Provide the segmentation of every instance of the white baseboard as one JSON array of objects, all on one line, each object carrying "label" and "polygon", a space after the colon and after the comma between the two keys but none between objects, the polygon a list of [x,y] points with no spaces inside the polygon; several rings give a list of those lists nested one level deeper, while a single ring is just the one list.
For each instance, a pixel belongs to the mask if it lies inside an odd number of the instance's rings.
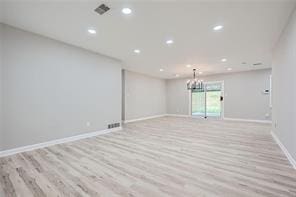
[{"label": "white baseboard", "polygon": [[50,141],[36,144],[24,146],[12,149],[1,151],[0,152],[0,157],[3,157],[15,154],[42,148],[58,144],[60,144],[75,141],[83,139],[100,135],[105,134],[116,131],[122,130],[122,127],[117,127],[119,128],[115,128],[109,129],[93,132],[88,133],[74,136]]},{"label": "white baseboard", "polygon": [[[247,119],[231,118],[223,117],[225,118],[218,119],[221,120],[226,120],[235,121],[250,122],[261,123],[270,124],[273,122],[270,120],[257,120]],[[179,117],[183,117],[198,118],[203,118],[205,117],[193,116],[181,114],[167,114],[167,116]],[[207,117],[210,118],[212,117]]]},{"label": "white baseboard", "polygon": [[261,120],[247,119],[233,118],[229,118],[225,117],[222,119],[226,120],[235,121],[248,122],[263,123],[267,124],[271,124],[273,122],[270,120]]},{"label": "white baseboard", "polygon": [[166,116],[180,117],[192,117],[190,115],[178,114],[166,114]]},{"label": "white baseboard", "polygon": [[160,114],[162,115],[158,115],[152,116],[144,117],[136,119],[128,120],[123,121],[123,123],[128,123],[140,121],[145,120],[156,118],[163,117],[167,115],[165,114]]},{"label": "white baseboard", "polygon": [[286,148],[281,142],[274,132],[272,131],[271,130],[271,134],[276,143],[277,143],[286,156],[289,161],[295,170],[296,170],[296,161],[291,155]]}]

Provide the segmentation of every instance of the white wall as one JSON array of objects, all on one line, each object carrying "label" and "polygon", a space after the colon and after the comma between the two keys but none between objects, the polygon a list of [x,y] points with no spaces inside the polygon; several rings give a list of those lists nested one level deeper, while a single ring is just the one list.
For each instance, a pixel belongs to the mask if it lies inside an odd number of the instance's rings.
[{"label": "white wall", "polygon": [[3,133],[2,126],[3,128],[2,117],[2,110],[3,112],[2,107],[2,81],[1,79],[3,78],[2,73],[2,51],[3,39],[2,32],[3,26],[0,22],[0,151],[2,150],[3,146]]},{"label": "white wall", "polygon": [[281,37],[274,49],[272,70],[273,78],[273,131],[277,136],[289,152],[296,162],[296,12],[295,10],[289,22],[281,36]]},{"label": "white wall", "polygon": [[188,79],[183,78],[181,79],[171,79],[166,81],[166,85],[167,89],[166,93],[167,103],[167,113],[170,114],[189,115],[189,93],[186,86],[186,83]]},{"label": "white wall", "polygon": [[152,116],[166,114],[166,85],[165,80],[151,77],[137,73],[125,70],[124,74],[125,80],[124,88],[125,90],[125,121],[136,119]]},{"label": "white wall", "polygon": [[[252,120],[270,120],[271,112],[269,105],[269,96],[262,93],[265,89],[269,89],[269,78],[271,73],[271,69],[263,69],[265,70],[260,70],[227,74],[214,75],[208,76],[204,76],[201,78],[205,81],[224,81],[224,114],[225,118],[249,119]],[[184,79],[177,79],[167,80],[167,110],[169,114],[174,114],[189,115],[189,94],[187,89],[186,91],[186,82],[188,78]],[[269,117],[266,117],[266,113],[270,115]]]},{"label": "white wall", "polygon": [[[110,58],[53,40],[34,34],[13,28],[5,25],[2,37],[4,42],[3,53],[3,74],[1,78],[3,85],[3,110],[4,148],[8,149],[76,135],[106,129],[108,124],[121,121],[121,66],[119,62]],[[85,123],[89,121],[92,124],[88,127]]]}]

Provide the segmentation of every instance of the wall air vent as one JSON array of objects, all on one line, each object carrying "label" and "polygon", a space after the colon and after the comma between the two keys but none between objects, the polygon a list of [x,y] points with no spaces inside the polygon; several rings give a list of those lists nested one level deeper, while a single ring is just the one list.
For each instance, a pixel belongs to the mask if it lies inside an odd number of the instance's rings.
[{"label": "wall air vent", "polygon": [[253,66],[259,66],[263,64],[260,62],[256,63],[254,63]]},{"label": "wall air vent", "polygon": [[117,128],[115,127],[120,127],[120,123],[113,123],[108,125],[108,129]]},{"label": "wall air vent", "polygon": [[102,4],[94,10],[96,11],[94,12],[100,13],[98,14],[102,15],[109,10],[110,10],[110,8],[104,4]]}]

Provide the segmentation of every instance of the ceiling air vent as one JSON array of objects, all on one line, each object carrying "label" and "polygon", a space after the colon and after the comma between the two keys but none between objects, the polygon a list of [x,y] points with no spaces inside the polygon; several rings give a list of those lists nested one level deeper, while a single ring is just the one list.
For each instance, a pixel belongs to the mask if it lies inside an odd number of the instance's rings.
[{"label": "ceiling air vent", "polygon": [[102,15],[109,10],[110,10],[110,8],[104,4],[102,4],[94,10],[96,11],[94,12],[100,13],[98,14]]}]

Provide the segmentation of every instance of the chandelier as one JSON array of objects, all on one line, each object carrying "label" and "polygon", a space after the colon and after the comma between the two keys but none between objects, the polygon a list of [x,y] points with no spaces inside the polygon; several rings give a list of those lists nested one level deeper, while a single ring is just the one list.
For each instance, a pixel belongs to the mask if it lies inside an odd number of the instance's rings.
[{"label": "chandelier", "polygon": [[187,89],[190,90],[203,90],[204,87],[203,82],[202,80],[198,80],[196,77],[196,69],[193,69],[193,79],[188,80],[187,83]]}]

